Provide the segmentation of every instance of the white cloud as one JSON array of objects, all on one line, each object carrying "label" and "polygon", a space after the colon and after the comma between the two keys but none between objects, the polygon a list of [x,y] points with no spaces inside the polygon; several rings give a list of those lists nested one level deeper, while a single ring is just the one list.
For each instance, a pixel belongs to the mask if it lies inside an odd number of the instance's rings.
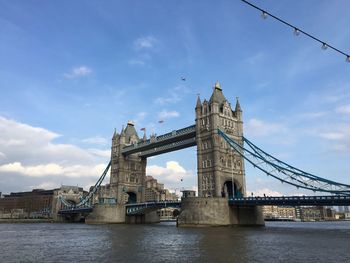
[{"label": "white cloud", "polygon": [[51,189],[58,188],[60,185],[58,183],[50,182],[44,182],[37,185],[29,187],[31,188],[34,189]]},{"label": "white cloud", "polygon": [[336,108],[336,110],[335,110],[337,113],[350,114],[350,104],[346,105],[344,105]]},{"label": "white cloud", "polygon": [[73,78],[86,76],[91,74],[92,72],[92,71],[89,67],[85,66],[80,66],[72,69],[69,73],[65,73],[64,76],[67,78]]},{"label": "white cloud", "polygon": [[346,153],[350,152],[350,125],[346,123],[342,123],[333,125],[328,125],[324,128],[322,128],[318,131],[315,131],[314,134],[318,137],[320,137],[330,141],[330,149],[336,152],[345,153]]},{"label": "white cloud", "polygon": [[134,65],[143,66],[146,64],[144,60],[138,59],[132,59],[128,61],[129,66],[130,65]]},{"label": "white cloud", "polygon": [[325,116],[328,115],[329,112],[325,111],[320,111],[316,112],[309,112],[300,114],[300,117],[306,119],[317,119]]},{"label": "white cloud", "polygon": [[138,113],[137,114],[137,118],[136,116],[137,120],[142,120],[149,114],[146,112],[140,112]]},{"label": "white cloud", "polygon": [[151,36],[147,36],[145,37],[141,37],[135,40],[134,42],[134,46],[136,50],[146,49],[150,49],[154,47],[157,42],[157,39],[155,37]]},{"label": "white cloud", "polygon": [[53,163],[39,165],[33,166],[24,166],[19,162],[10,163],[6,164],[0,166],[0,172],[14,173],[18,173],[26,176],[35,177],[41,177],[48,176],[61,175],[71,177],[99,177],[102,173],[105,167],[105,164],[100,164],[92,166],[81,165],[65,166]]},{"label": "white cloud", "polygon": [[111,151],[109,150],[92,149],[88,149],[89,152],[99,157],[110,158],[111,154]]},{"label": "white cloud", "polygon": [[272,190],[267,188],[261,188],[263,189],[258,189],[254,191],[250,191],[248,190],[247,192],[247,196],[251,196],[251,194],[252,192],[254,196],[260,196],[260,197],[264,196],[264,194],[267,196],[282,196],[283,194],[277,191]]},{"label": "white cloud", "polygon": [[157,165],[153,165],[147,166],[146,170],[146,174],[154,177],[158,180],[166,185],[166,186],[171,187],[179,183],[186,178],[192,177],[193,175],[192,171],[188,171],[177,162],[175,161],[169,161],[166,163],[166,167],[159,166]]},{"label": "white cloud", "polygon": [[284,125],[274,123],[270,123],[265,121],[253,118],[248,121],[246,126],[245,129],[246,133],[250,136],[261,137],[265,136],[269,136],[274,133],[279,133],[284,132],[286,131],[286,127],[282,126]]},{"label": "white cloud", "polygon": [[155,103],[157,104],[164,105],[176,103],[182,100],[184,95],[190,93],[190,90],[185,86],[179,85],[167,91],[167,95],[163,97],[159,97],[155,99]]},{"label": "white cloud", "polygon": [[167,119],[171,118],[178,117],[180,116],[179,112],[175,111],[170,111],[165,110],[161,111],[158,115],[159,119]]},{"label": "white cloud", "polygon": [[260,52],[259,53],[252,55],[254,56],[247,57],[244,61],[249,64],[252,65],[254,65],[264,60],[266,56],[264,53]]},{"label": "white cloud", "polygon": [[107,140],[106,138],[98,136],[93,137],[87,138],[86,138],[81,141],[88,144],[105,145],[106,145],[108,141]]},{"label": "white cloud", "polygon": [[[0,117],[0,178],[2,191],[6,191],[7,187],[12,183],[12,187],[14,187],[13,181],[16,177],[17,189],[28,189],[34,184],[39,185],[44,182],[52,182],[56,184],[60,182],[64,184],[72,183],[74,184],[85,185],[88,179],[90,181],[100,176],[110,157],[110,150],[106,151],[95,149],[90,149],[86,150],[71,144],[64,144],[56,143],[53,141],[61,135],[42,128],[35,127],[2,117]],[[25,177],[33,179],[26,181]]]},{"label": "white cloud", "polygon": [[336,132],[330,132],[326,133],[320,133],[320,137],[331,140],[340,140],[344,138],[344,134]]}]

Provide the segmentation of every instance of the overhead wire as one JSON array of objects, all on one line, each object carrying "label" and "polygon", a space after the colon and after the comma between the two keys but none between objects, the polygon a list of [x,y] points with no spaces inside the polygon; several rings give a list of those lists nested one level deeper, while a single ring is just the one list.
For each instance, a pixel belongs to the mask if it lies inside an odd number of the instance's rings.
[{"label": "overhead wire", "polygon": [[331,45],[325,41],[323,41],[316,37],[310,34],[296,26],[293,25],[278,17],[259,7],[245,0],[241,0],[241,1],[250,6],[260,11],[261,11],[261,15],[263,19],[270,17],[274,18],[274,19],[283,24],[293,29],[293,31],[294,35],[299,36],[301,33],[314,40],[320,43],[323,50],[325,50],[329,48],[345,56],[345,60],[350,63],[350,55]]}]

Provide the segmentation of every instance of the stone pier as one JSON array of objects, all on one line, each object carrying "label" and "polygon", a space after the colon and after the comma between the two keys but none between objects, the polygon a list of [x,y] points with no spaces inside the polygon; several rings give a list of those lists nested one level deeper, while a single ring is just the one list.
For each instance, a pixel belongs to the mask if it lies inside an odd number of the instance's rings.
[{"label": "stone pier", "polygon": [[250,226],[254,225],[259,226],[264,226],[264,221],[261,207],[253,206],[228,206],[228,198],[215,198],[193,197],[183,198],[181,205],[181,212],[178,218],[178,226],[224,226],[233,225]]}]

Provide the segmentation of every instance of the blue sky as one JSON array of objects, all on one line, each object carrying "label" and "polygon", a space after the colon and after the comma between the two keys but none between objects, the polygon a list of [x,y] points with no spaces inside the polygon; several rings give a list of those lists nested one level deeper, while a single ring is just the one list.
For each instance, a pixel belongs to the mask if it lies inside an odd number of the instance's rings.
[{"label": "blue sky", "polygon": [[[326,178],[350,184],[350,86],[349,81],[350,63],[345,62],[345,57],[329,49],[322,50],[319,44],[302,35],[294,36],[293,31],[270,18],[262,19],[259,12],[239,1],[0,1],[0,191],[5,192],[57,187],[61,184],[79,185],[86,188],[95,182],[108,161],[111,136],[115,127],[118,131],[130,119],[135,121],[137,130],[145,126],[148,134],[152,132],[159,134],[193,124],[196,98],[198,92],[202,99],[211,97],[213,83],[219,79],[226,97],[232,104],[238,95],[243,109],[245,136],[268,152],[299,168]],[[325,1],[316,0],[302,1],[251,1],[257,5],[346,52],[350,52],[350,18],[348,14],[350,4],[347,0]],[[148,159],[148,174],[152,174],[169,188],[196,187],[196,147]],[[256,193],[297,194],[301,192],[267,178],[247,165],[247,189]],[[180,80],[183,75],[187,81]],[[164,118],[163,124],[157,122]]]}]

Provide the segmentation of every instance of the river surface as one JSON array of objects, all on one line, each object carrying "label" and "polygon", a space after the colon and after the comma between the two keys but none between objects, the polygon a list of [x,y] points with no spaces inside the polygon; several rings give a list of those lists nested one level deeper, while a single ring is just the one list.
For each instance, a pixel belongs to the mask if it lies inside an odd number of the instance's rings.
[{"label": "river surface", "polygon": [[197,228],[178,228],[172,223],[168,223],[141,225],[100,225],[43,223],[33,224],[0,224],[0,262],[141,262],[145,263],[152,262],[309,262],[350,262],[350,222],[266,222],[266,227],[219,227]]}]

